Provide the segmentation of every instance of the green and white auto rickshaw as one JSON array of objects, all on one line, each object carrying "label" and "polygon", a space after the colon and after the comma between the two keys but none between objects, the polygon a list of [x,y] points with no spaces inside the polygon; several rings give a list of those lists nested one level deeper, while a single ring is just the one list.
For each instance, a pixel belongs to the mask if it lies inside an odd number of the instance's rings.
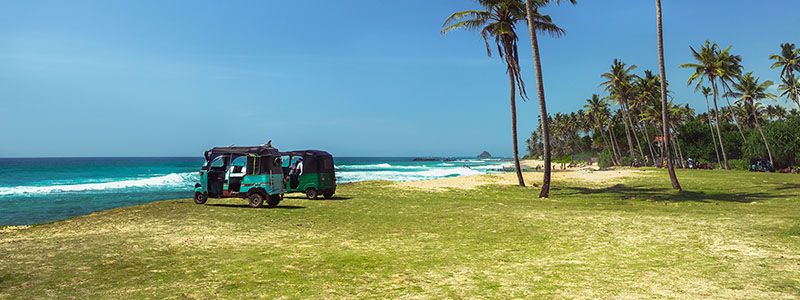
[{"label": "green and white auto rickshaw", "polygon": [[246,199],[250,207],[262,207],[265,201],[268,208],[276,207],[279,203],[285,190],[283,181],[284,179],[280,151],[268,145],[250,147],[216,147],[205,152],[205,162],[200,171],[200,180],[195,186],[194,202],[198,204],[205,204],[208,198],[240,198]]},{"label": "green and white auto rickshaw", "polygon": [[331,199],[335,193],[336,189],[336,180],[334,166],[334,161],[332,155],[327,152],[318,150],[297,150],[299,151],[280,152],[281,156],[284,158],[283,173],[286,174],[285,187],[287,193],[298,192],[305,193],[306,197],[310,199],[316,199],[320,194],[326,199]]}]

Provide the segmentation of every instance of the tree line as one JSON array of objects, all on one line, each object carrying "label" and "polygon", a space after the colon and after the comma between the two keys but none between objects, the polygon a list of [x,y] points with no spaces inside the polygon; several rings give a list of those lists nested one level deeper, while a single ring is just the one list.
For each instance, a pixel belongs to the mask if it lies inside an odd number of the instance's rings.
[{"label": "tree line", "polygon": [[[477,0],[480,9],[462,11],[454,13],[447,17],[441,30],[442,34],[461,29],[480,32],[485,44],[487,55],[491,57],[493,45],[505,65],[509,81],[513,158],[519,185],[525,187],[520,167],[517,137],[517,124],[516,95],[527,99],[527,93],[521,74],[522,67],[519,62],[517,24],[527,25],[531,45],[539,108],[539,117],[538,136],[541,141],[541,151],[544,164],[543,182],[539,195],[540,199],[549,197],[550,183],[551,179],[552,145],[549,122],[551,118],[547,110],[538,39],[540,33],[554,37],[563,36],[566,31],[558,26],[549,15],[543,14],[542,10],[552,4],[560,4],[561,0]],[[674,171],[670,152],[671,138],[668,125],[669,113],[667,101],[665,61],[664,54],[661,0],[655,0],[656,16],[656,34],[658,38],[659,78],[665,78],[660,84],[658,94],[661,102],[662,146],[667,151],[661,151],[668,169],[673,189],[682,190]],[[616,90],[624,87],[623,78],[608,77],[607,89],[618,96],[617,101],[622,104],[622,117],[630,152],[634,157],[631,134],[636,138],[634,124],[629,115],[628,90]],[[620,72],[630,72],[631,68],[620,63]],[[576,0],[568,0],[572,5],[578,4]],[[556,144],[562,138],[555,136]]]},{"label": "tree line", "polygon": [[[674,98],[668,101],[668,133],[675,142],[670,150],[679,168],[687,167],[687,160],[713,163],[718,168],[745,168],[751,158],[768,159],[776,168],[788,168],[798,163],[795,152],[800,146],[800,83],[795,73],[800,72],[800,51],[793,43],[780,44],[780,52],[769,56],[773,62],[772,69],[779,69],[782,82],[777,88],[780,96],[769,92],[775,84],[771,81],[763,81],[751,72],[746,72],[742,66],[742,57],[732,54],[731,46],[723,49],[715,43],[707,42],[698,48],[690,47],[695,61],[680,66],[695,71],[686,81],[706,102],[705,110],[697,112],[686,104],[676,104]],[[658,95],[661,78],[650,70],[635,74],[637,67],[615,59],[607,72],[601,75],[607,96],[593,95],[586,99],[582,109],[569,113],[557,113],[549,118],[551,129],[557,138],[551,143],[555,157],[565,157],[579,153],[603,153],[607,164],[620,166],[635,164],[661,166],[664,161],[664,140],[658,129],[662,127],[661,102]],[[542,155],[541,129],[536,129],[527,141],[528,156],[538,157]],[[794,108],[788,109],[779,103],[784,98]]]}]

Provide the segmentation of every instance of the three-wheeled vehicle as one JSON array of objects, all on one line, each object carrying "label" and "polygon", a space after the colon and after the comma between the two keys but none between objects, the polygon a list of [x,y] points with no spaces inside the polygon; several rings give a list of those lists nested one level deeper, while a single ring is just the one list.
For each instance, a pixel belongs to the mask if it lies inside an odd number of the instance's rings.
[{"label": "three-wheeled vehicle", "polygon": [[284,178],[280,153],[277,149],[269,145],[248,147],[216,147],[205,152],[205,162],[200,171],[200,180],[195,186],[194,202],[198,204],[204,204],[208,198],[241,198],[246,199],[250,207],[261,207],[266,200],[267,207],[274,207],[278,205],[285,191],[283,183]]},{"label": "three-wheeled vehicle", "polygon": [[286,192],[301,192],[306,194],[307,198],[314,199],[321,193],[325,199],[331,199],[336,191],[336,183],[334,167],[334,161],[332,155],[327,152],[318,150],[297,150],[299,151],[280,152],[281,156],[284,158],[283,173],[286,174],[285,185]]}]

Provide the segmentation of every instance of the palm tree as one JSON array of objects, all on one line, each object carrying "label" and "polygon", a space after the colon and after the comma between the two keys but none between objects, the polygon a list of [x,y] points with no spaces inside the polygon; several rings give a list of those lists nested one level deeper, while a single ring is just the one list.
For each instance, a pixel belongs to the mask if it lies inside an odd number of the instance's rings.
[{"label": "palm tree", "polygon": [[785,97],[795,102],[800,109],[800,79],[797,79],[794,74],[790,74],[782,78],[782,82],[779,86],[779,88],[782,92],[780,96]]},{"label": "palm tree", "polygon": [[[506,65],[506,71],[509,77],[510,85],[510,99],[512,126],[512,134],[514,162],[519,185],[525,187],[519,160],[517,131],[516,108],[516,88],[523,99],[526,95],[524,84],[521,75],[517,45],[518,37],[516,33],[516,24],[525,19],[526,12],[523,4],[517,0],[478,0],[485,10],[468,10],[454,13],[445,20],[441,33],[445,34],[456,29],[479,30],[486,46],[487,55],[491,56],[490,38],[492,39],[501,58],[504,58]],[[554,26],[551,22],[549,26]]]},{"label": "palm tree", "polygon": [[[536,79],[540,112],[540,126],[542,130],[544,165],[543,184],[539,195],[540,199],[549,197],[551,173],[550,133],[546,103],[538,41],[537,32],[545,33],[557,38],[566,32],[554,24],[549,16],[540,14],[539,9],[549,4],[551,0],[526,0],[525,3],[529,33],[531,38],[532,52],[534,63],[534,68]],[[576,4],[576,0],[569,0],[572,4]],[[560,3],[560,0],[556,0],[556,3]]]},{"label": "palm tree", "polygon": [[[709,129],[711,133],[712,139],[714,142],[713,144],[717,160],[717,164],[721,166],[719,151],[717,146],[715,134],[712,125],[711,118],[707,118],[707,122],[709,126]],[[711,109],[710,106],[709,97],[712,93],[712,89],[703,85],[700,89],[705,98],[707,106],[707,113],[710,117],[711,113]]]},{"label": "palm tree", "polygon": [[647,126],[650,122],[646,121],[645,114],[649,106],[650,106],[657,102],[660,95],[660,78],[652,73],[650,70],[645,70],[643,78],[640,76],[636,76],[635,83],[636,96],[632,106],[636,108],[638,119],[644,133],[650,153],[651,160],[654,166],[658,166],[655,159],[655,151],[653,147],[651,138],[650,138]]},{"label": "palm tree", "polygon": [[683,68],[695,68],[695,73],[690,76],[688,80],[688,86],[696,82],[696,87],[702,86],[705,80],[708,80],[711,86],[713,94],[714,112],[715,122],[718,140],[723,159],[722,166],[726,169],[728,168],[727,159],[720,128],[718,97],[719,94],[718,83],[724,84],[729,79],[739,74],[740,66],[739,62],[740,58],[729,53],[731,46],[721,51],[717,44],[713,44],[708,41],[698,51],[691,47],[690,48],[697,63],[689,63],[680,65]]},{"label": "palm tree", "polygon": [[670,145],[670,141],[667,122],[668,122],[667,97],[667,80],[665,68],[665,62],[663,44],[663,36],[662,9],[660,0],[656,0],[657,25],[659,60],[659,67],[661,82],[662,125],[662,130],[665,142],[666,156],[669,174],[673,188],[681,191],[682,189],[675,173],[670,157],[668,149]]},{"label": "palm tree", "polygon": [[795,44],[785,43],[780,45],[781,49],[781,54],[774,54],[770,55],[770,59],[775,61],[771,67],[771,69],[782,68],[781,73],[781,78],[787,78],[787,76],[792,75],[796,71],[800,71],[800,49],[796,48]]},{"label": "palm tree", "polygon": [[738,82],[733,83],[733,89],[730,93],[731,96],[739,99],[736,101],[740,103],[749,110],[752,115],[753,121],[761,136],[766,148],[770,161],[770,163],[774,165],[771,149],[760,125],[760,119],[761,119],[759,106],[761,101],[765,99],[776,99],[775,95],[768,92],[767,89],[775,83],[769,80],[759,83],[759,78],[755,77],[751,71],[740,77]]},{"label": "palm tree", "polygon": [[588,119],[591,124],[594,131],[599,131],[605,145],[612,153],[612,160],[615,165],[619,164],[614,147],[613,143],[611,143],[610,138],[606,136],[605,130],[603,129],[607,119],[609,110],[608,103],[597,94],[593,94],[591,98],[586,99],[586,103],[584,106]]},{"label": "palm tree", "polygon": [[627,65],[619,59],[614,59],[610,71],[601,75],[605,80],[602,84],[609,93],[609,98],[616,101],[620,107],[622,114],[629,151],[631,158],[635,158],[634,145],[631,136],[630,120],[628,116],[628,99],[632,91],[631,81],[634,79],[631,73],[638,67],[635,65]]}]

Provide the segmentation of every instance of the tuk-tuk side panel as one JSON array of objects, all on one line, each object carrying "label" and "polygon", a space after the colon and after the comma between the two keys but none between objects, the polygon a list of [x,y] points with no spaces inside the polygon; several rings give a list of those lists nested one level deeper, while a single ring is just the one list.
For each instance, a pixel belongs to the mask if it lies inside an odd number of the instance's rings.
[{"label": "tuk-tuk side panel", "polygon": [[305,192],[308,188],[313,188],[319,191],[328,190],[334,190],[335,188],[334,175],[327,173],[319,174],[321,173],[312,173],[310,174],[302,174],[298,179],[298,184],[297,188],[292,189],[290,186],[290,180],[287,180],[286,185],[286,190],[289,192]]},{"label": "tuk-tuk side panel", "polygon": [[282,184],[283,182],[283,174],[262,174],[260,175],[245,175],[242,180],[242,184],[240,189],[240,193],[246,193],[255,188],[263,188],[270,195],[281,194],[286,192]]}]

